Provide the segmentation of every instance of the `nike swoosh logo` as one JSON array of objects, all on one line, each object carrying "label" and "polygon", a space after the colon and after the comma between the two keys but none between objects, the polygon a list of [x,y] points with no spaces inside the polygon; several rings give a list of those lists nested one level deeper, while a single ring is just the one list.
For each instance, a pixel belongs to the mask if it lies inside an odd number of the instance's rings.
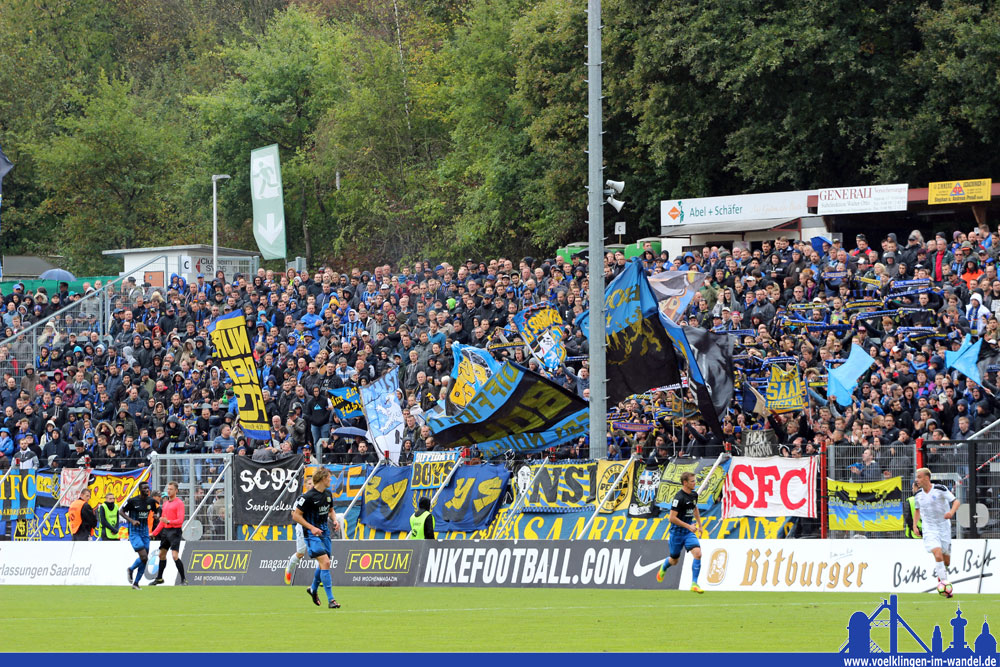
[{"label": "nike swoosh logo", "polygon": [[663,561],[655,561],[654,563],[645,565],[641,563],[641,558],[636,561],[636,562],[633,568],[633,575],[638,578],[646,575],[654,571],[658,571]]}]

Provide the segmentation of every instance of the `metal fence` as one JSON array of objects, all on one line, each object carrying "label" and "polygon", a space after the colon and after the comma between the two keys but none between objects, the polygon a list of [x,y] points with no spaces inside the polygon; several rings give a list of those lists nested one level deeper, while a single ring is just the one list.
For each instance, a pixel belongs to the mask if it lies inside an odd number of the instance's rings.
[{"label": "metal fence", "polygon": [[956,528],[956,537],[981,537],[996,538],[1000,537],[1000,460],[1000,438],[992,436],[962,441],[924,441],[924,465],[932,471],[932,479],[948,486],[962,504],[955,522]]},{"label": "metal fence", "polygon": [[167,484],[172,481],[178,483],[178,495],[185,503],[185,522],[184,539],[192,540],[203,539],[233,540],[232,524],[230,520],[233,494],[232,454],[165,454],[157,457],[151,476],[151,488],[165,493]]},{"label": "metal fence", "polygon": [[[19,383],[28,367],[37,367],[43,346],[48,354],[55,348],[63,349],[70,340],[70,334],[76,334],[81,347],[85,344],[81,339],[85,333],[90,341],[91,332],[97,333],[98,341],[107,344],[107,335],[113,309],[122,298],[121,283],[126,277],[122,276],[60,309],[55,313],[22,329],[14,334],[0,341],[0,377],[9,372]],[[161,260],[162,256],[147,262],[137,270]],[[48,379],[40,376],[40,382]]]},{"label": "metal fence", "polygon": [[[902,447],[897,444],[889,446],[872,447],[852,444],[842,445],[828,445],[827,450],[827,477],[833,480],[847,482],[872,482],[899,476],[902,480],[903,497],[907,498],[910,494],[917,466],[917,446],[914,442]],[[828,537],[832,539],[843,539],[860,537],[889,539],[905,537],[904,531],[894,531],[874,532],[829,530]]]}]

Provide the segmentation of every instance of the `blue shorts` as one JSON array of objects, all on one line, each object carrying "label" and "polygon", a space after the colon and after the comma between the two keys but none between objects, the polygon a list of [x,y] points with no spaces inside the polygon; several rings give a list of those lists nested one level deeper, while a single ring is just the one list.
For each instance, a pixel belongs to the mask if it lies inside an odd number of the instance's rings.
[{"label": "blue shorts", "polygon": [[324,532],[319,538],[306,530],[305,539],[309,557],[316,558],[321,555],[331,556],[332,552],[332,547],[331,538],[328,532]]},{"label": "blue shorts", "polygon": [[149,551],[150,547],[150,537],[147,535],[143,535],[135,534],[130,532],[129,541],[133,549],[137,552],[144,549]]},{"label": "blue shorts", "polygon": [[689,552],[695,548],[700,547],[700,543],[696,535],[692,531],[675,526],[671,526],[668,539],[670,558],[678,558],[684,549]]}]

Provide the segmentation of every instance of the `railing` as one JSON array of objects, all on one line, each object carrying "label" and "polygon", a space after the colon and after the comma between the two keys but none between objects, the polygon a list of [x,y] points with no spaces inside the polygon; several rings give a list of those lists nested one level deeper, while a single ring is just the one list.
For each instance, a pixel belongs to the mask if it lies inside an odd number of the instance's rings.
[{"label": "railing", "polygon": [[[71,334],[76,334],[79,346],[83,348],[87,342],[82,340],[82,334],[97,333],[99,342],[106,344],[113,303],[120,293],[115,289],[127,276],[121,276],[52,314],[0,341],[0,374],[10,372],[19,382],[28,367],[36,368],[42,347],[62,348],[68,344]],[[134,270],[139,271],[151,264],[163,260],[166,256],[160,255]],[[39,382],[43,382],[49,378],[39,375]]]},{"label": "railing", "polygon": [[151,488],[165,494],[168,482],[176,482],[178,486],[178,495],[185,503],[184,539],[233,539],[231,514],[233,491],[232,454],[165,454],[157,457],[157,465],[152,474]]},{"label": "railing", "polygon": [[[903,499],[908,498],[911,493],[917,467],[917,443],[911,442],[901,447],[898,442],[887,446],[878,446],[847,444],[827,446],[827,477],[832,480],[844,482],[872,482],[894,477],[901,476]],[[905,531],[886,531],[882,532],[829,530],[828,537],[832,539],[841,539],[861,537],[874,538],[905,538]],[[873,451],[872,463],[867,464],[864,459],[865,449]]]}]

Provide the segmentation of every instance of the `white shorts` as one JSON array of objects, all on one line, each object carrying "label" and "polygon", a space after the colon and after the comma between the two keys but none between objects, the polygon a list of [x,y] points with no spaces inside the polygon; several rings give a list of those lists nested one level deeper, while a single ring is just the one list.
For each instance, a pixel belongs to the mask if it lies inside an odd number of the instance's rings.
[{"label": "white shorts", "polygon": [[307,550],[306,542],[303,527],[299,524],[295,523],[294,531],[296,546],[296,553],[305,554]]},{"label": "white shorts", "polygon": [[951,527],[949,523],[948,525],[937,527],[932,527],[924,526],[922,532],[922,538],[925,550],[931,554],[935,548],[940,548],[943,554],[950,554],[951,550]]}]

